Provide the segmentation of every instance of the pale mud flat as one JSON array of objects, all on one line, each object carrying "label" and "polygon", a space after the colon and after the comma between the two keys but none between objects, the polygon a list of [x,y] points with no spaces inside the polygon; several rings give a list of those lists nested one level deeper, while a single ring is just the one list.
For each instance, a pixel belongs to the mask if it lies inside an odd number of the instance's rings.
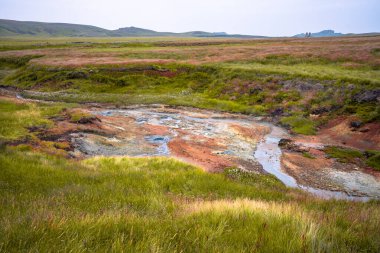
[{"label": "pale mud flat", "polygon": [[[78,156],[132,156],[136,157],[153,156],[164,156],[173,157],[199,166],[210,172],[222,171],[225,167],[237,167],[243,170],[258,173],[269,173],[274,175],[286,185],[290,187],[300,188],[324,198],[332,198],[357,200],[380,199],[380,177],[375,174],[368,174],[364,169],[351,167],[326,158],[321,155],[315,159],[306,158],[299,154],[281,150],[278,145],[279,141],[283,138],[291,138],[285,130],[269,123],[263,122],[258,118],[226,113],[219,113],[203,110],[185,108],[175,109],[162,106],[155,106],[127,109],[112,109],[106,110],[97,108],[89,110],[102,120],[102,125],[112,130],[112,135],[101,135],[94,133],[74,133],[70,136],[75,148],[73,155]],[[302,143],[302,145],[318,149],[324,144]]]},{"label": "pale mud flat", "polygon": [[359,171],[348,172],[340,171],[329,171],[329,175],[333,181],[339,184],[343,185],[346,191],[352,191],[360,193],[365,193],[369,196],[379,196],[380,190],[380,184],[379,180],[377,180],[372,176]]},{"label": "pale mud flat", "polygon": [[[380,199],[380,173],[366,168],[361,168],[356,165],[341,163],[333,159],[328,159],[325,154],[310,147],[310,151],[314,153],[314,159],[306,158],[302,154],[284,151],[281,158],[281,169],[288,175],[295,179],[298,185],[302,188],[321,196],[344,198],[358,200]],[[307,145],[308,143],[303,143]]]}]

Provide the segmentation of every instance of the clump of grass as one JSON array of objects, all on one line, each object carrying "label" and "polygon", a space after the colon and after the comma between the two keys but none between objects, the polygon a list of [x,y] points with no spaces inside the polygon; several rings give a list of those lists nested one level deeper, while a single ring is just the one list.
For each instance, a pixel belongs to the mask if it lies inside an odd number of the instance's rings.
[{"label": "clump of grass", "polygon": [[364,154],[367,159],[366,162],[367,165],[375,169],[380,171],[380,151],[370,150],[368,152],[367,150]]},{"label": "clump of grass", "polygon": [[380,171],[380,154],[376,154],[378,155],[375,155],[369,158],[366,163],[367,165],[379,171]]},{"label": "clump of grass", "polygon": [[376,170],[380,170],[380,151],[372,150],[368,150],[364,152],[363,151],[346,148],[340,147],[331,146],[324,149],[325,153],[331,158],[336,158],[339,162],[346,163],[355,163],[360,165],[364,165],[364,164]]},{"label": "clump of grass", "polygon": [[55,111],[63,109],[58,106],[54,109],[29,103],[15,103],[4,99],[0,99],[0,139],[7,140],[14,140],[19,139],[25,137],[29,134],[27,128],[35,126],[44,127],[48,127],[52,125],[52,122],[48,118],[48,116],[52,115]]},{"label": "clump of grass", "polygon": [[309,153],[307,152],[302,152],[303,157],[305,157],[311,159],[315,159],[315,157]]},{"label": "clump of grass", "polygon": [[62,110],[66,107],[72,105],[54,104],[44,104],[20,102],[16,103],[14,101],[4,98],[0,98],[0,120],[2,124],[0,126],[0,144],[13,143],[14,145],[18,145],[26,150],[31,149],[32,147],[44,152],[54,154],[65,156],[70,148],[70,144],[63,142],[54,142],[42,140],[40,136],[42,134],[55,124],[51,119],[51,118],[61,114]]},{"label": "clump of grass", "polygon": [[30,60],[41,57],[40,55],[33,55],[31,56],[13,57],[0,57],[0,68],[8,67],[15,68],[21,67],[26,65]]},{"label": "clump of grass", "polygon": [[354,110],[356,115],[360,117],[363,121],[364,122],[371,122],[380,121],[380,105],[375,103],[364,103],[366,104],[362,104],[356,105]]},{"label": "clump of grass", "polygon": [[95,119],[94,115],[91,114],[83,111],[81,110],[71,110],[69,113],[70,121],[75,123],[88,122],[89,122]]},{"label": "clump of grass", "polygon": [[285,188],[282,182],[272,175],[268,175],[264,177],[261,176],[263,175],[243,171],[238,168],[233,167],[231,168],[226,168],[224,171],[224,175],[228,178],[234,181],[245,184],[250,185],[258,185],[267,186],[269,185],[274,188],[281,189],[285,189]]},{"label": "clump of grass", "polygon": [[293,90],[291,91],[280,91],[275,95],[274,99],[279,102],[288,101],[298,101],[301,97],[300,92],[296,91],[297,90]]},{"label": "clump of grass", "polygon": [[364,158],[364,156],[362,152],[358,150],[355,150],[346,148],[331,146],[329,147],[328,147],[324,150],[326,154],[327,154],[332,158],[336,158],[339,162],[348,163],[354,163],[355,161],[355,159],[360,159]]},{"label": "clump of grass", "polygon": [[307,135],[312,135],[316,133],[316,122],[306,118],[299,116],[288,116],[290,117],[285,117],[281,118],[280,122],[284,125],[290,127],[292,131],[296,132],[295,133]]},{"label": "clump of grass", "polygon": [[376,56],[380,56],[380,48],[375,48],[371,50],[371,53]]}]

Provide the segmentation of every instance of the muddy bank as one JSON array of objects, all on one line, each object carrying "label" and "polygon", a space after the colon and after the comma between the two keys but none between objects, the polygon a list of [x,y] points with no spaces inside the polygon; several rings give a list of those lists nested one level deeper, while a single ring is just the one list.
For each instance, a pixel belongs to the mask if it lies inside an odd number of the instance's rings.
[{"label": "muddy bank", "polygon": [[[364,168],[359,168],[351,164],[344,164],[332,159],[326,158],[325,153],[321,151],[325,145],[321,143],[316,143],[300,142],[295,144],[297,151],[282,149],[278,144],[286,138],[293,138],[285,130],[275,126],[271,126],[272,131],[258,144],[257,149],[254,155],[263,167],[264,170],[274,175],[286,185],[290,187],[302,189],[320,197],[330,199],[330,198],[360,201],[366,201],[372,199],[380,199],[380,173],[369,171]],[[305,157],[302,152],[309,152],[313,154],[313,157]]]},{"label": "muddy bank", "polygon": [[327,190],[333,193],[349,197],[347,199],[358,199],[363,198],[365,200],[369,197],[375,199],[380,199],[380,172],[370,171],[364,167],[359,167],[355,164],[341,163],[334,159],[327,158],[324,153],[313,152],[313,158],[306,157],[302,154],[286,151],[284,151],[281,160],[282,169],[289,175],[296,180],[299,185],[309,191],[317,193],[320,195],[331,195],[331,193],[325,192],[320,190]]}]

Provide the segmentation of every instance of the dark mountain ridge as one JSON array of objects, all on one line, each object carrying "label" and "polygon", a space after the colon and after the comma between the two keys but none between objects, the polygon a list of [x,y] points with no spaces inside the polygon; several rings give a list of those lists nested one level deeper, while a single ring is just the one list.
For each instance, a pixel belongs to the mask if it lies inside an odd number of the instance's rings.
[{"label": "dark mountain ridge", "polygon": [[[203,37],[226,38],[265,38],[265,36],[234,34],[228,34],[224,32],[215,32],[193,31],[181,33],[167,32],[159,32],[152,30],[135,27],[126,27],[113,30],[109,30],[95,26],[87,25],[63,23],[52,23],[29,21],[20,21],[0,19],[0,37],[9,36],[35,36],[58,37],[170,37]],[[326,30],[316,33],[303,33],[292,36],[297,38],[312,37],[326,37],[349,36],[354,36],[359,34],[347,34],[337,33],[333,30]],[[365,35],[369,36],[374,35],[379,35],[379,33],[368,33],[360,35]]]},{"label": "dark mountain ridge", "polygon": [[126,27],[115,30],[109,30],[101,28],[95,26],[63,23],[51,23],[28,21],[20,21],[0,19],[0,36],[48,36],[57,37],[61,36],[76,37],[164,37],[168,36],[179,37],[226,37],[249,38],[259,38],[265,36],[256,36],[235,34],[231,35],[223,32],[212,33],[201,31],[195,31],[182,33],[164,32],[159,32],[147,29],[133,27]]}]

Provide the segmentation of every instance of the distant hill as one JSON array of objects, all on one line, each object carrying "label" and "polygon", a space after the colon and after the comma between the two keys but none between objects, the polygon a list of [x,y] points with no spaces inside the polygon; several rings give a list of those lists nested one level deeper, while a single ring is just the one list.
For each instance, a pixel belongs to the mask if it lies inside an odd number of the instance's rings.
[{"label": "distant hill", "polygon": [[147,29],[139,28],[135,27],[130,27],[120,28],[116,30],[109,30],[108,32],[108,36],[115,37],[144,37],[142,36],[149,37],[168,36],[174,36],[178,35],[176,33],[164,32],[159,32]]},{"label": "distant hill", "polygon": [[[52,23],[28,21],[20,21],[0,19],[0,37],[9,36],[36,36],[59,37],[169,37],[167,36],[176,37],[203,37],[226,38],[265,38],[266,36],[247,35],[237,34],[228,34],[224,32],[215,32],[193,31],[181,33],[167,32],[159,32],[152,30],[135,27],[126,27],[115,30],[109,30],[94,26],[89,25],[85,25],[62,23]],[[325,30],[320,32],[310,34],[310,37],[326,37],[349,36],[372,36],[379,35],[379,33],[353,34],[352,33],[348,34],[337,33],[333,30]],[[302,38],[307,37],[305,32],[292,37]]]},{"label": "distant hill", "polygon": [[0,36],[28,35],[35,36],[72,36],[79,37],[84,36],[95,37],[99,37],[108,36],[109,31],[98,27],[86,25],[78,25],[62,23],[48,23],[38,22],[20,21],[8,20],[0,19]]},{"label": "distant hill", "polygon": [[323,37],[332,37],[349,36],[379,36],[380,34],[380,33],[376,32],[370,33],[360,33],[362,34],[349,33],[345,34],[341,33],[337,33],[333,30],[325,30],[315,33],[310,33],[308,37],[306,33],[303,33],[292,36],[297,38],[312,37],[318,38]]},{"label": "distant hill", "polygon": [[74,37],[164,37],[168,36],[179,37],[225,37],[248,38],[260,38],[265,36],[257,36],[234,34],[231,35],[223,32],[213,33],[198,31],[187,32],[183,33],[161,32],[134,27],[130,27],[120,28],[116,30],[108,30],[94,26],[62,23],[48,23],[42,22],[20,21],[0,19],[0,36],[53,36],[57,37],[61,36]]},{"label": "distant hill", "polygon": [[[312,34],[308,37],[332,37],[345,36],[345,34],[339,33],[337,33],[333,30],[325,30],[315,33],[310,33]],[[307,37],[305,32],[294,36],[292,37],[304,38],[302,37]]]}]

